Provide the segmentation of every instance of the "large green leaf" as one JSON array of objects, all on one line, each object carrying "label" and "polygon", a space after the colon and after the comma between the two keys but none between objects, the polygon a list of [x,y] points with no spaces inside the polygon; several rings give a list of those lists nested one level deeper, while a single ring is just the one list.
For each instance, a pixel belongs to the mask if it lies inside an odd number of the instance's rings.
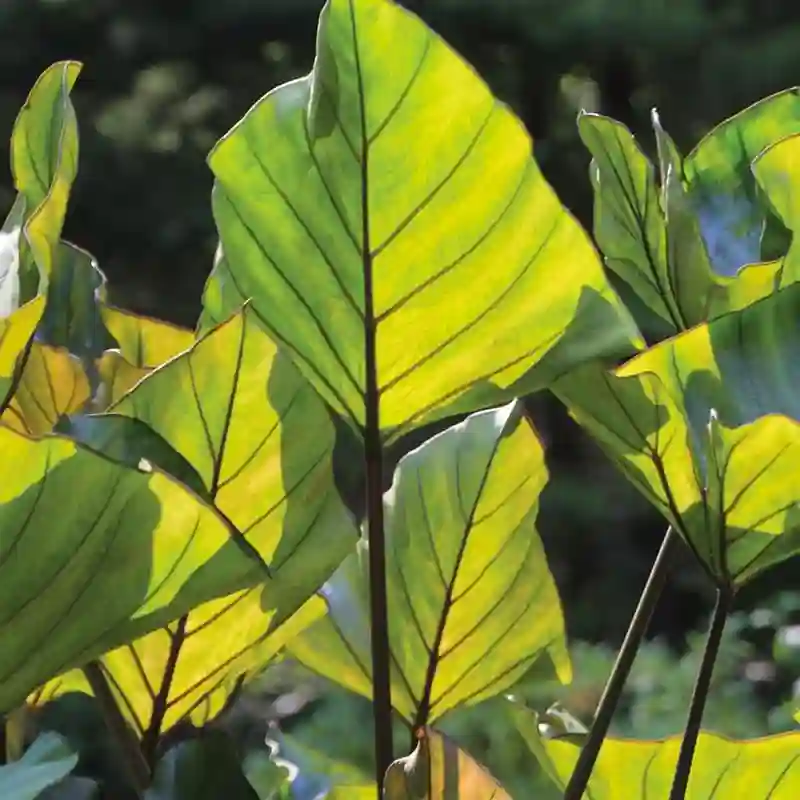
[{"label": "large green leaf", "polygon": [[[516,403],[497,410],[480,412],[433,438],[401,460],[391,489],[384,497],[391,652],[393,661],[392,698],[395,709],[415,726],[424,725],[461,704],[474,703],[498,693],[518,679],[537,658],[547,654],[565,681],[570,674],[560,602],[535,525],[539,496],[548,479],[542,447]],[[308,667],[360,694],[371,695],[366,566],[353,556],[325,589],[330,614],[288,645],[292,654]]]},{"label": "large green leaf", "polygon": [[211,509],[175,481],[144,462],[138,470],[117,464],[57,435],[36,441],[5,427],[0,427],[0,610],[0,712],[18,706],[31,691],[51,677],[175,619],[198,604],[256,583],[260,568],[233,539],[228,525]]},{"label": "large green leaf", "polygon": [[592,176],[595,192],[595,235],[609,267],[630,285],[644,303],[677,331],[754,302],[772,292],[780,280],[783,269],[781,261],[761,264],[765,223],[773,219],[751,171],[751,162],[769,145],[790,134],[800,131],[800,101],[796,88],[761,101],[721,124],[703,139],[684,161],[654,115],[654,125],[659,148],[660,184],[656,180],[654,168],[625,125],[598,114],[582,114],[579,119],[579,133],[593,157]]},{"label": "large green leaf", "polygon": [[[531,156],[531,142],[522,125],[462,60],[417,18],[389,0],[328,0],[321,14],[314,69],[310,75],[282,86],[262,98],[212,152],[208,160],[216,177],[213,204],[224,250],[211,281],[225,281],[223,290],[206,289],[208,302],[252,301],[259,318],[326,400],[357,427],[365,426],[367,395],[380,397],[380,428],[387,438],[455,411],[470,411],[503,399],[586,358],[629,348],[636,330],[606,280],[588,237],[557,199]],[[392,69],[386,69],[386,52],[392,52]]]},{"label": "large green leaf", "polygon": [[0,767],[0,796],[9,800],[37,800],[45,789],[56,784],[68,775],[78,763],[78,754],[73,751],[62,737],[52,732],[47,732],[38,737],[28,749],[20,760]]},{"label": "large green leaf", "polygon": [[[711,800],[715,798],[751,798],[755,800],[794,800],[800,791],[800,734],[789,734],[758,739],[736,741],[702,731],[698,741],[685,800]],[[592,800],[648,799],[660,800],[669,796],[682,737],[678,736],[663,740],[642,740],[607,738],[604,742],[584,796]],[[564,789],[577,760],[580,747],[570,741],[542,736],[536,714],[519,707],[513,707],[511,712],[518,729],[531,750],[560,789]]]},{"label": "large green leaf", "polygon": [[78,154],[78,130],[75,112],[69,94],[81,70],[81,65],[76,62],[66,61],[54,64],[41,75],[32,89],[16,120],[11,140],[11,167],[23,214],[23,234],[20,238],[19,273],[21,303],[31,299],[39,292],[41,284],[49,279],[58,247],[70,190],[77,172]]},{"label": "large green leaf", "polygon": [[[208,498],[223,512],[261,559],[269,564],[269,577],[254,588],[209,602],[167,627],[104,656],[102,665],[135,731],[150,739],[189,715],[199,725],[217,714],[240,679],[264,666],[297,633],[325,612],[324,602],[315,593],[355,544],[358,529],[335,490],[331,460],[335,437],[334,426],[319,396],[256,323],[252,309],[247,307],[144,379],[112,409],[113,415],[94,417],[96,421],[129,417],[147,425],[195,469]],[[53,691],[85,688],[81,674],[62,677]]]},{"label": "large green leaf", "polygon": [[567,376],[554,388],[573,415],[597,440],[628,478],[675,524],[717,581],[738,585],[800,549],[800,491],[794,465],[800,452],[800,376],[796,364],[797,343],[800,338],[800,286],[793,285],[754,305],[695,328],[650,349],[613,373],[590,365]]},{"label": "large green leaf", "polygon": [[448,738],[431,729],[425,729],[415,750],[410,756],[396,761],[390,766],[386,774],[383,797],[387,800],[511,800],[510,794],[506,793],[490,774]]}]

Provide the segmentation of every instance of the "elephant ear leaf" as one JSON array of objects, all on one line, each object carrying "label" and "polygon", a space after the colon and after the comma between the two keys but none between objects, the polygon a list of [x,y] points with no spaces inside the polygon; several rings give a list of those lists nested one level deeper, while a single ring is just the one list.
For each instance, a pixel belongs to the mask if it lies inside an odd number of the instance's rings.
[{"label": "elephant ear leaf", "polygon": [[[0,714],[19,705],[34,689],[55,676],[164,625],[199,604],[255,584],[260,566],[237,545],[228,522],[179,483],[145,462],[137,470],[114,462],[58,435],[35,440],[4,426],[0,428],[0,557]],[[75,486],[92,487],[75,503]]]},{"label": "elephant ear leaf", "polygon": [[[789,734],[739,741],[702,731],[697,743],[686,797],[696,800],[711,800],[722,797],[772,798],[776,800],[791,800],[800,789],[800,761],[797,757],[800,735]],[[597,800],[616,800],[620,798],[669,797],[681,742],[680,736],[661,740],[645,740],[608,738],[604,741],[587,787],[587,796]],[[545,736],[536,714],[512,703],[510,715],[528,747],[553,782],[563,792],[580,754],[580,745],[567,736]]]},{"label": "elephant ear leaf", "polygon": [[60,62],[47,69],[34,85],[15,123],[11,140],[11,163],[17,197],[0,231],[0,410],[4,409],[27,352],[27,347],[45,310],[46,289],[57,253],[70,190],[77,168],[78,132],[69,93],[80,71],[80,65],[74,62]]},{"label": "elephant ear leaf", "polygon": [[429,728],[420,731],[419,742],[414,752],[409,756],[394,762],[387,771],[384,783],[384,800],[512,800],[510,796],[488,772],[448,738]]},{"label": "elephant ear leaf", "polygon": [[793,465],[800,452],[800,409],[796,361],[800,285],[794,284],[753,305],[701,325],[657,345],[611,373],[599,367],[586,367],[565,377],[554,387],[573,415],[601,445],[634,484],[677,527],[714,580],[722,585],[740,587],[760,572],[800,551],[800,494]]},{"label": "elephant ear leaf", "polygon": [[[639,334],[607,281],[589,238],[558,200],[532,157],[532,144],[522,124],[455,53],[419,19],[390,0],[329,0],[320,15],[315,65],[310,75],[270,91],[216,146],[208,159],[214,175],[213,208],[224,252],[205,291],[217,320],[221,304],[251,301],[257,317],[328,403],[358,429],[366,424],[366,396],[379,395],[381,432],[387,440],[440,417],[501,403],[583,359],[630,349]],[[386,50],[392,51],[392,69],[386,69]]]},{"label": "elephant ear leaf", "polygon": [[[195,342],[191,347],[145,377],[106,414],[91,419],[123,430],[126,422],[145,426],[183,460],[200,480],[203,495],[234,525],[241,545],[263,564],[259,584],[202,605],[161,629],[103,656],[102,665],[133,727],[148,749],[153,749],[161,733],[187,717],[200,726],[217,714],[225,705],[231,692],[244,680],[265,666],[293,637],[325,613],[325,603],[315,593],[353,547],[358,537],[357,526],[336,492],[332,463],[336,428],[319,396],[257,323],[253,309],[247,306]],[[84,687],[80,673],[60,677],[55,692]],[[124,345],[127,340],[117,327],[113,335]]]},{"label": "elephant ear leaf", "polygon": [[[628,129],[619,122],[598,114],[580,114],[579,133],[592,155],[592,176],[595,198],[594,233],[608,265],[661,320],[668,335],[745,306],[769,295],[788,275],[784,256],[790,236],[778,236],[782,224],[765,192],[756,181],[751,166],[764,149],[786,137],[800,132],[800,96],[795,88],[758,102],[712,130],[684,160],[655,114],[653,118],[659,161],[658,174]],[[782,213],[784,225],[792,226]]]},{"label": "elephant ear leaf", "polygon": [[[384,497],[387,543],[387,573],[392,661],[392,701],[397,711],[416,728],[429,724],[460,704],[476,703],[506,689],[541,656],[551,660],[563,681],[571,675],[560,602],[535,525],[540,494],[547,481],[543,448],[516,403],[495,410],[480,412],[426,442],[399,462],[391,489]],[[330,613],[288,645],[293,656],[310,668],[356,692],[370,696],[371,682],[366,574],[357,556],[351,556],[324,589]]]}]

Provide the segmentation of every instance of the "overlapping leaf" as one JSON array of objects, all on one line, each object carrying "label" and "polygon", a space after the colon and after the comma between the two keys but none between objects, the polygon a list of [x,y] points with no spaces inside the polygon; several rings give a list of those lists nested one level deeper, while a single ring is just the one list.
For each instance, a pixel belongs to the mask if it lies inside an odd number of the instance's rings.
[{"label": "overlapping leaf", "polygon": [[800,550],[800,487],[794,465],[800,452],[800,378],[796,356],[800,339],[800,286],[793,285],[754,305],[695,328],[652,348],[612,374],[590,366],[563,379],[555,388],[577,420],[588,429],[632,482],[676,525],[717,581],[740,585],[760,571]]},{"label": "overlapping leaf", "polygon": [[[779,800],[793,800],[800,790],[800,734],[788,734],[757,739],[736,741],[702,731],[698,741],[685,800],[709,800],[728,797]],[[587,788],[586,796],[594,800],[618,800],[624,798],[659,800],[669,796],[682,737],[668,739],[648,741],[607,738],[604,742]],[[536,715],[523,708],[512,708],[512,715],[519,731],[554,782],[563,790],[577,761],[580,747],[566,740],[542,737]]]},{"label": "overlapping leaf", "polygon": [[[366,396],[380,397],[380,427],[387,438],[441,416],[503,402],[530,386],[586,358],[626,349],[638,335],[606,280],[588,237],[557,199],[531,156],[531,143],[521,123],[491,93],[471,69],[417,18],[389,0],[329,0],[321,13],[314,70],[308,77],[283,85],[264,97],[216,147],[208,159],[216,177],[213,206],[225,253],[211,280],[225,282],[223,290],[206,289],[209,302],[251,301],[260,319],[327,401],[358,428],[366,423]],[[386,69],[386,50],[392,51],[392,69]]]},{"label": "overlapping leaf", "polygon": [[3,423],[21,432],[36,436],[43,435],[52,431],[61,417],[79,411],[90,398],[90,387],[87,377],[79,360],[64,349],[59,349],[37,343],[33,343],[13,396],[1,419]]},{"label": "overlapping leaf", "polygon": [[[334,441],[334,427],[319,397],[255,322],[252,310],[247,307],[183,353],[146,377],[111,412],[146,424],[194,467],[210,500],[231,520],[248,544],[270,568],[269,578],[253,589],[210,602],[162,630],[103,657],[103,668],[138,734],[151,738],[188,715],[199,724],[218,713],[240,677],[263,666],[290,639],[325,611],[322,599],[312,596],[354,545],[358,532],[334,487],[331,458]],[[80,686],[80,675],[62,677],[57,691]],[[131,344],[112,322],[111,329],[124,348]]]},{"label": "overlapping leaf", "polygon": [[19,705],[31,691],[49,678],[176,618],[198,604],[254,584],[260,567],[233,541],[228,525],[212,510],[174,480],[144,464],[139,471],[114,463],[59,436],[34,440],[6,427],[0,427],[0,628],[0,712]]},{"label": "overlapping leaf", "polygon": [[15,800],[35,800],[41,796],[44,790],[58,783],[74,769],[78,762],[78,756],[61,736],[52,732],[47,732],[36,739],[19,761],[0,766],[0,796]]},{"label": "overlapping leaf", "polygon": [[112,344],[101,317],[101,307],[106,295],[106,279],[92,255],[70,243],[61,241],[56,251],[47,293],[47,307],[37,334],[38,339],[53,346],[62,347],[79,356],[89,364]]},{"label": "overlapping leaf", "polygon": [[99,402],[102,407],[107,407],[115,403],[140,380],[152,370],[192,346],[194,339],[192,332],[166,322],[115,308],[104,303],[100,307],[100,313],[107,329],[117,342],[119,349],[107,350],[97,364],[103,386]]},{"label": "overlapping leaf", "polygon": [[77,167],[77,127],[69,93],[81,67],[72,61],[54,64],[41,76],[31,91],[16,121],[11,142],[11,165],[18,196],[0,232],[0,409],[4,408],[18,363],[44,312],[46,300],[40,293],[50,273],[57,249],[70,189]]},{"label": "overlapping leaf", "polygon": [[19,250],[18,274],[20,283],[20,302],[26,302],[34,297],[50,276],[58,247],[70,190],[77,172],[78,154],[78,132],[76,116],[69,95],[82,67],[76,62],[66,61],[54,64],[41,75],[32,89],[15,122],[11,140],[11,164],[15,187],[18,193],[18,206],[23,234],[17,234]]},{"label": "overlapping leaf", "polygon": [[511,800],[510,796],[487,771],[471,758],[452,741],[438,732],[428,728],[424,731],[414,752],[409,756],[394,762],[387,771],[384,787],[384,800]]},{"label": "overlapping leaf", "polygon": [[656,181],[654,168],[624,125],[599,114],[582,114],[579,120],[580,135],[593,156],[592,175],[595,192],[595,235],[610,268],[632,287],[641,300],[677,332],[767,296],[780,282],[783,266],[780,261],[758,264],[764,256],[764,229],[768,221],[775,222],[752,174],[751,163],[767,146],[800,129],[800,98],[794,89],[763,100],[720,125],[706,137],[684,161],[654,115],[654,124],[659,151],[660,185]]},{"label": "overlapping leaf", "polygon": [[[515,403],[500,409],[479,413],[433,438],[400,461],[391,490],[384,497],[387,544],[387,572],[392,662],[392,704],[415,727],[427,724],[458,705],[477,702],[502,691],[520,677],[537,658],[548,655],[564,680],[571,674],[559,599],[535,526],[539,495],[547,480],[542,447]],[[326,587],[330,613],[289,645],[290,652],[308,667],[360,694],[371,695],[365,572],[353,556]]]}]

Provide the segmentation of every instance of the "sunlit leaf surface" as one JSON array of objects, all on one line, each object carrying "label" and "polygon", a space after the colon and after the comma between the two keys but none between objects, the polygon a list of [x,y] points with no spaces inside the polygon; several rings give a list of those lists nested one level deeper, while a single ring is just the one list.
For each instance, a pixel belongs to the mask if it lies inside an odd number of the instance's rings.
[{"label": "sunlit leaf surface", "polygon": [[[211,153],[209,163],[216,177],[213,206],[225,253],[216,267],[205,296],[217,320],[249,297],[264,327],[286,348],[304,374],[331,405],[357,427],[364,426],[366,397],[371,386],[380,397],[380,427],[388,438],[432,419],[505,401],[518,394],[519,381],[530,387],[589,357],[629,350],[637,333],[606,280],[588,237],[556,198],[532,157],[530,140],[522,125],[464,62],[417,18],[389,0],[329,0],[321,14],[314,68],[311,75],[279,87],[259,101]],[[392,53],[392,69],[386,69],[386,52]]]},{"label": "sunlit leaf surface", "polygon": [[[549,656],[562,679],[569,680],[570,666],[564,642],[564,625],[558,596],[535,525],[540,492],[548,481],[542,447],[515,403],[500,409],[478,413],[435,437],[401,460],[385,502],[393,705],[414,726],[425,725],[460,704],[477,702],[500,692],[519,678],[538,657]],[[366,575],[356,556],[350,559],[325,589],[330,614],[289,645],[293,655],[310,668],[368,697],[371,691]]]}]

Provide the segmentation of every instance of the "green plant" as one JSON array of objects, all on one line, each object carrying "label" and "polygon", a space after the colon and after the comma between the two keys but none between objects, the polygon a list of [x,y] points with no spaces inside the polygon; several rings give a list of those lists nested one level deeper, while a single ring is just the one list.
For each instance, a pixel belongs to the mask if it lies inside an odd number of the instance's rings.
[{"label": "green plant", "polygon": [[[213,209],[221,240],[194,333],[108,305],[104,278],[88,254],[60,239],[69,192],[77,170],[78,124],[68,95],[80,69],[73,62],[53,65],[35,85],[12,133],[12,167],[18,195],[0,238],[0,395],[0,709],[7,713],[4,779],[27,782],[27,796],[170,798],[303,796],[302,780],[325,771],[325,797],[474,798],[510,796],[462,749],[436,729],[457,711],[538,681],[568,682],[572,672],[559,596],[535,525],[548,476],[544,450],[521,397],[549,387],[628,479],[665,517],[670,527],[589,730],[558,706],[538,717],[515,698],[495,701],[564,798],[641,796],[706,797],[734,781],[753,797],[789,797],[798,790],[797,734],[735,742],[699,729],[735,596],[752,578],[800,551],[796,464],[800,434],[794,354],[799,329],[794,177],[800,107],[795,89],[767,99],[714,129],[685,160],[655,117],[660,179],[623,125],[595,114],[581,114],[578,127],[593,156],[596,242],[633,311],[616,294],[590,239],[544,182],[522,125],[439,37],[390,0],[329,0],[321,14],[314,72],[266,94],[212,151]],[[703,569],[718,598],[683,734],[664,741],[621,740],[607,733],[675,552],[683,546]],[[268,755],[240,754],[216,722],[247,683],[286,656],[370,701],[374,738],[372,774],[345,768],[280,736]],[[116,785],[82,774],[63,780],[83,755],[63,748],[44,721],[47,705],[91,694],[115,743]],[[45,731],[26,751],[26,728]],[[401,454],[389,486],[386,462]]]}]

